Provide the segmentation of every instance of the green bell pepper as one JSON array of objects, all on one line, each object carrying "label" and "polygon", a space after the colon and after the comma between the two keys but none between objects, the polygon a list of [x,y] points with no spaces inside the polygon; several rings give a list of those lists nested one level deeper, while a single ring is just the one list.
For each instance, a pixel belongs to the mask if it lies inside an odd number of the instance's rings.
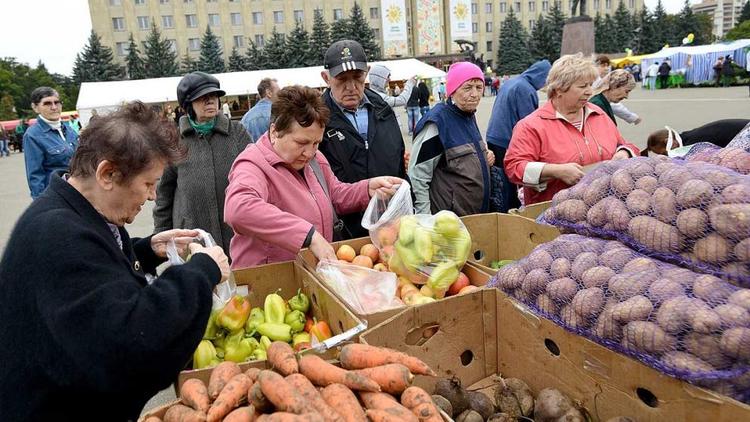
[{"label": "green bell pepper", "polygon": [[288,302],[290,308],[294,311],[299,311],[306,314],[310,308],[310,300],[299,288],[297,294],[291,298]]},{"label": "green bell pepper", "polygon": [[240,330],[232,334],[227,338],[225,348],[225,355],[224,357],[225,361],[231,361],[239,363],[245,361],[253,352],[252,344],[250,344],[244,341],[244,330]]},{"label": "green bell pepper", "polygon": [[283,324],[269,323],[267,322],[262,324],[258,328],[258,332],[262,335],[267,337],[273,341],[279,341],[290,342],[292,339],[291,327],[287,324]]},{"label": "green bell pepper", "polygon": [[212,365],[212,361],[217,359],[216,350],[213,345],[209,340],[202,340],[199,344],[194,353],[193,358],[193,369],[199,369],[211,366]]},{"label": "green bell pepper", "polygon": [[305,314],[301,311],[297,310],[293,310],[285,316],[284,324],[290,325],[292,334],[298,333],[303,331],[307,320]]},{"label": "green bell pepper", "polygon": [[267,351],[270,346],[272,342],[267,336],[261,336],[260,341],[259,340],[260,347],[263,351]]},{"label": "green bell pepper", "polygon": [[245,330],[248,335],[254,335],[257,331],[257,326],[265,322],[265,315],[264,311],[260,307],[256,307],[251,310],[249,317],[245,325]]},{"label": "green bell pepper", "polygon": [[267,352],[261,348],[257,348],[253,353],[252,356],[253,360],[267,360]]}]

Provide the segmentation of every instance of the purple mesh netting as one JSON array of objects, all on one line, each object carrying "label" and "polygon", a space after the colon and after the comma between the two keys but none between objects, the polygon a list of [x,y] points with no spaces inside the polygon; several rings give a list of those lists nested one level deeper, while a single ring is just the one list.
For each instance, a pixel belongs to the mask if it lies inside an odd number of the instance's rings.
[{"label": "purple mesh netting", "polygon": [[685,155],[684,159],[688,161],[701,161],[725,167],[744,175],[750,174],[750,152],[745,151],[744,149],[731,147],[721,148],[713,144],[707,143],[698,143],[691,148],[689,152]]},{"label": "purple mesh netting", "polygon": [[745,150],[746,152],[750,152],[750,124],[748,124],[741,132],[736,135],[733,139],[726,147],[739,148]]}]

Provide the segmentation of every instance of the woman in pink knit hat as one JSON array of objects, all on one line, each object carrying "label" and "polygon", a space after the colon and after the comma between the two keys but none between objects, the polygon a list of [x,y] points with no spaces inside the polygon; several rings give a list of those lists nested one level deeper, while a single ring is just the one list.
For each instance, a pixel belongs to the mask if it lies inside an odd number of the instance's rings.
[{"label": "woman in pink knit hat", "polygon": [[415,208],[417,213],[435,213],[441,210],[450,210],[461,216],[490,211],[490,167],[494,162],[494,156],[483,139],[476,123],[475,112],[483,95],[484,85],[484,74],[478,66],[468,62],[459,62],[452,64],[446,76],[446,102],[437,104],[417,123],[412,147],[411,160],[408,171],[415,197]]}]

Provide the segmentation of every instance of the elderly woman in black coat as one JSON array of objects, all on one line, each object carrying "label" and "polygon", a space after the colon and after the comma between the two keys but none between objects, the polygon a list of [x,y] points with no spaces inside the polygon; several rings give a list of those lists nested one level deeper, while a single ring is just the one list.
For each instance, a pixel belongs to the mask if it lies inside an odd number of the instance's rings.
[{"label": "elderly woman in black coat", "polygon": [[[191,357],[203,335],[212,307],[212,290],[229,272],[228,259],[219,247],[205,248],[189,241],[198,233],[191,230],[171,230],[141,239],[131,239],[123,226],[133,221],[146,201],[154,199],[156,185],[165,167],[180,157],[174,126],[164,124],[157,115],[142,103],[132,103],[109,115],[97,118],[81,133],[80,144],[70,163],[70,174],[53,173],[48,188],[27,209],[16,224],[0,263],[0,408],[0,419],[12,421],[136,420],[148,399],[171,384]],[[169,267],[149,285],[145,273],[155,274],[156,266],[165,261],[166,245],[173,238],[180,249],[190,246],[193,256],[186,264]]]}]

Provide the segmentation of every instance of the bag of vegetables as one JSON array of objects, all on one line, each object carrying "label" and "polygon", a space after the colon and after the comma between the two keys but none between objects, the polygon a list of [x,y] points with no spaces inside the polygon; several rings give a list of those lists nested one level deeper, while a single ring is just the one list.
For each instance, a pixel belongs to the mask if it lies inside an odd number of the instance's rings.
[{"label": "bag of vegetables", "polygon": [[331,289],[358,314],[369,314],[403,306],[403,302],[396,298],[397,280],[396,276],[393,272],[379,271],[352,264],[323,260],[318,263],[316,271],[325,283]]}]

